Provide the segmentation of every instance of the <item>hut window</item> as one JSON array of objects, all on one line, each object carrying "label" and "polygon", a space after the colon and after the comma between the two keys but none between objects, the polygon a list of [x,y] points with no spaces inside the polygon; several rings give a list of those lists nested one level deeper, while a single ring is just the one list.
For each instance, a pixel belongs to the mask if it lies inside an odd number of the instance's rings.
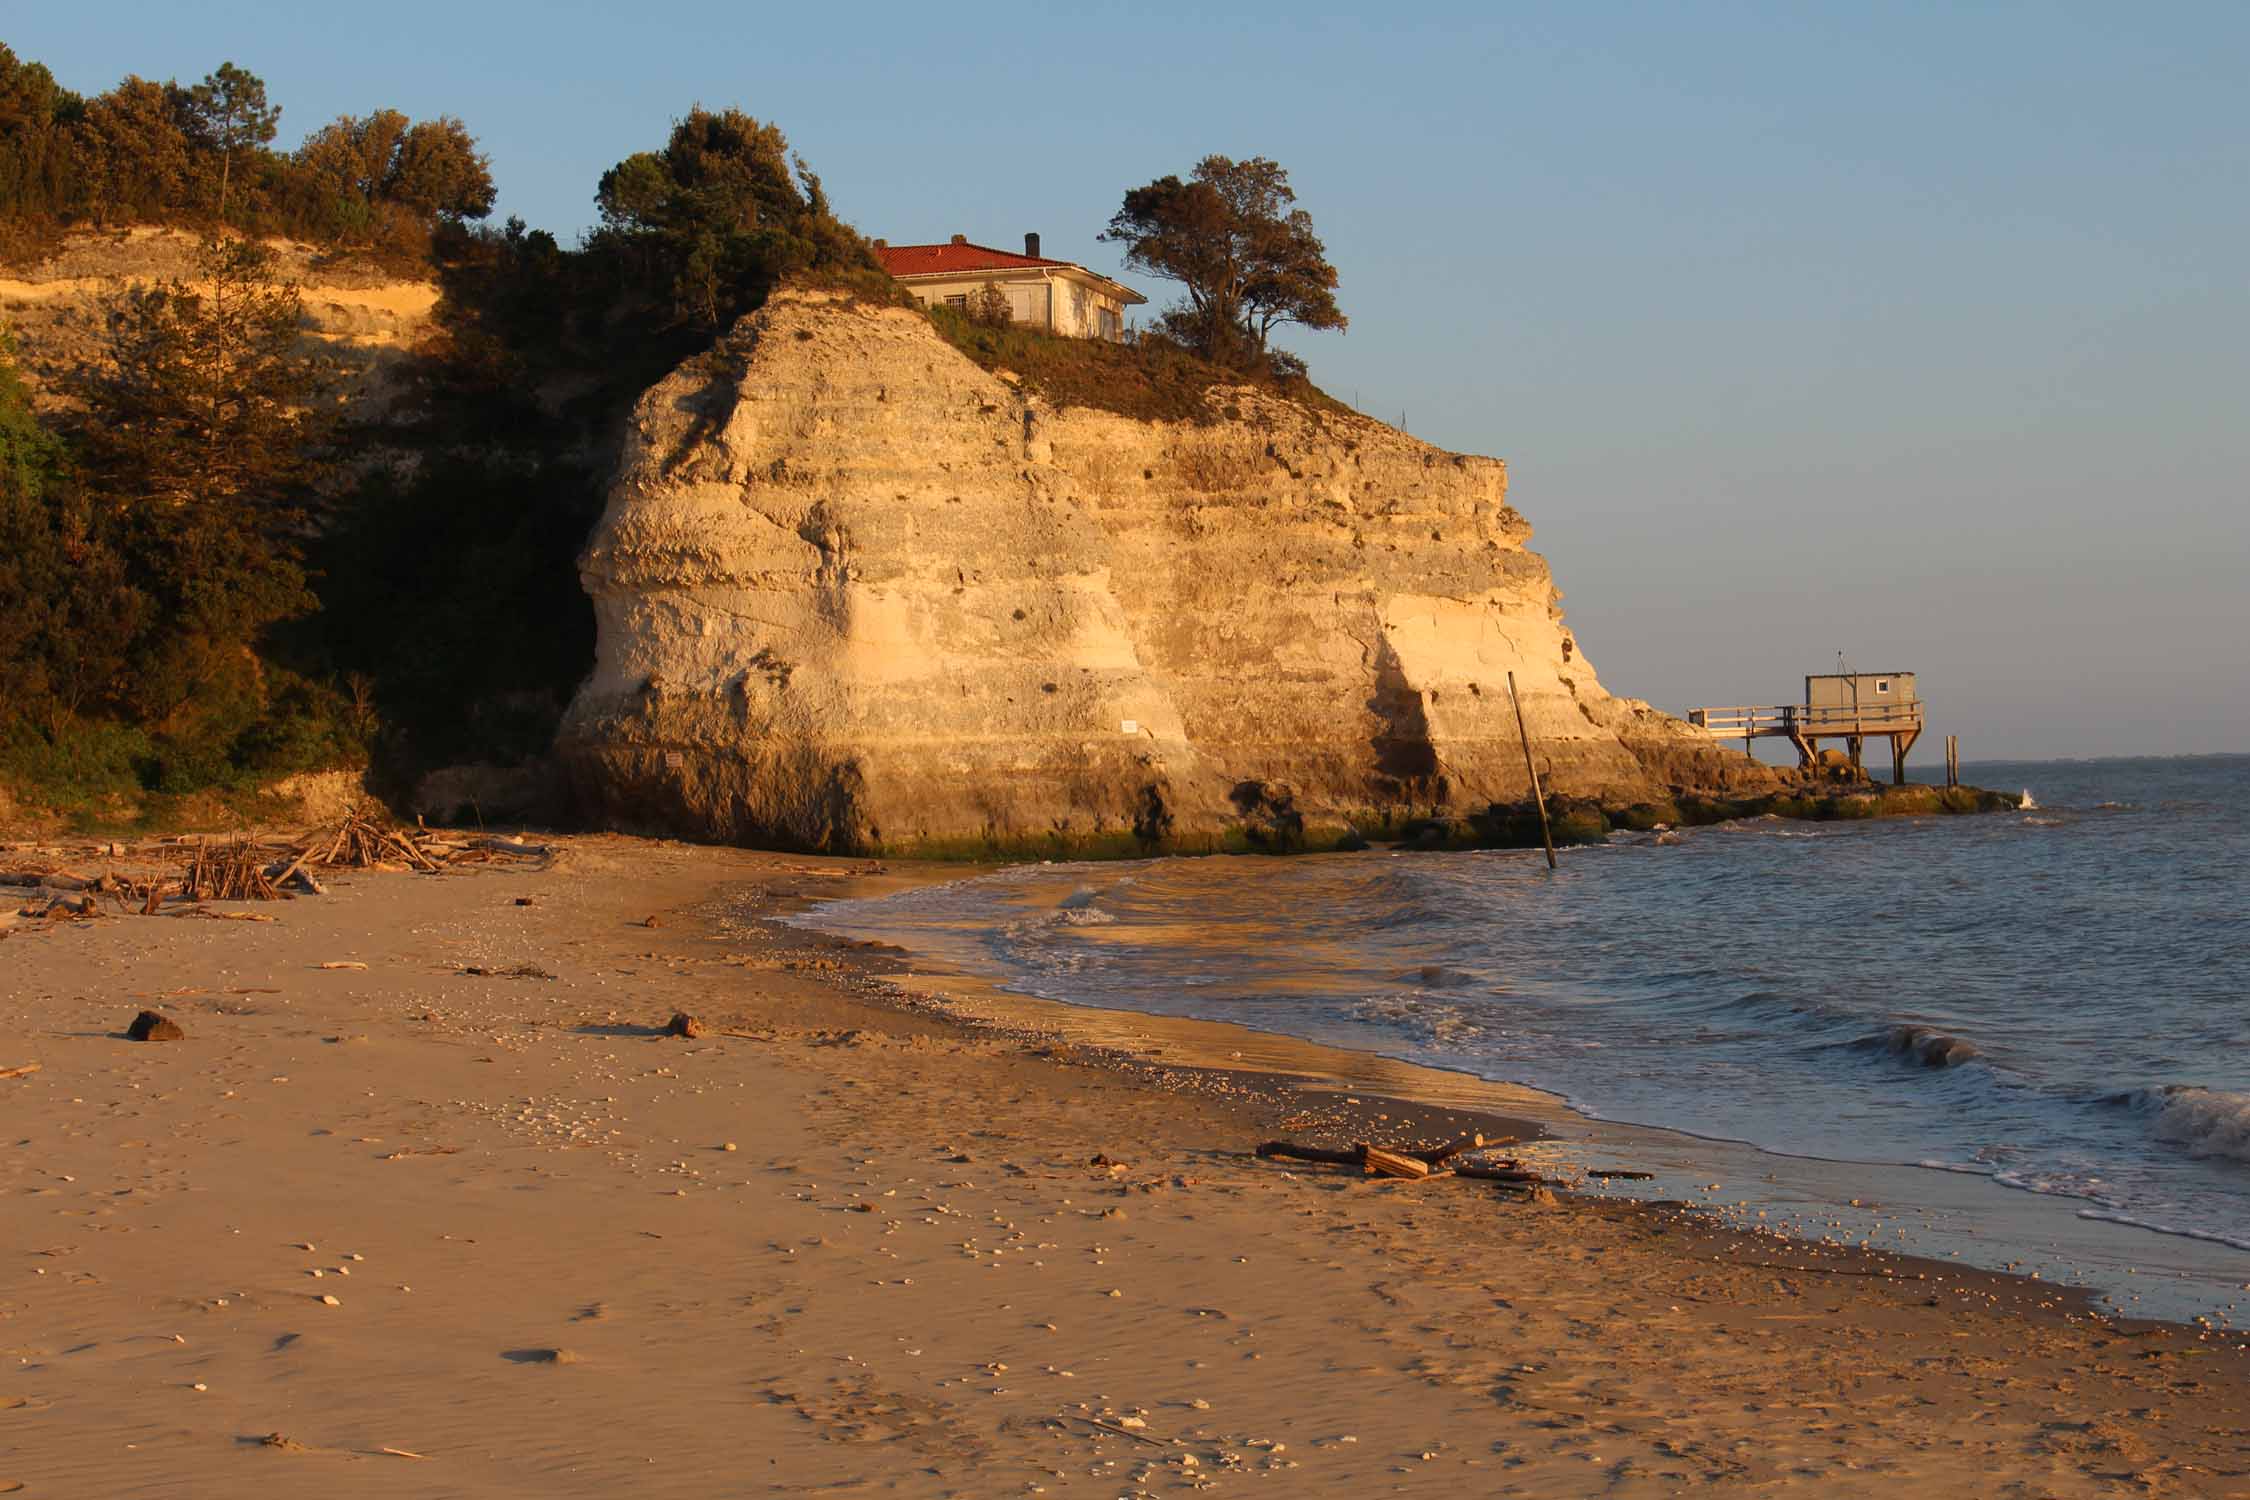
[{"label": "hut window", "polygon": [[1890,682],[1886,679],[1879,679],[1875,685],[1877,693],[1882,694],[1887,694],[1890,690]]}]

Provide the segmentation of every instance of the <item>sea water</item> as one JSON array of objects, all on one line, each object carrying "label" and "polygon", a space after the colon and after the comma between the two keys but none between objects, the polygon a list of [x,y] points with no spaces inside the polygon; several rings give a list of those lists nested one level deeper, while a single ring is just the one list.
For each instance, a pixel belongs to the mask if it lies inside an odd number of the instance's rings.
[{"label": "sea water", "polygon": [[2250,1252],[2250,756],[1971,765],[1965,779],[2030,794],[2017,813],[1845,823],[1752,820],[1565,850],[1555,874],[1535,852],[1393,853],[1025,866],[881,899],[828,904],[809,919],[823,929],[885,939],[1051,1000],[1227,1021],[1540,1087],[1587,1115],[1742,1143],[1786,1156],[1979,1174],[1997,1186],[2068,1199],[2078,1215]]}]

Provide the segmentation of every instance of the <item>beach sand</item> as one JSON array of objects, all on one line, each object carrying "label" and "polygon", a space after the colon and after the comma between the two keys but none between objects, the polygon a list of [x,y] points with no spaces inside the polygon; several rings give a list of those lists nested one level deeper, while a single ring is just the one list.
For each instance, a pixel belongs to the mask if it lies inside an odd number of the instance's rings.
[{"label": "beach sand", "polygon": [[[2049,1286],[1736,1232],[1697,1214],[1573,1197],[1522,1203],[1463,1178],[1402,1185],[1251,1157],[1269,1135],[1392,1140],[1506,1126],[1441,1093],[1419,1109],[1364,1090],[1303,1090],[1271,1068],[1203,1069],[1232,1055],[1224,1029],[1152,1022],[1146,1047],[1089,1046],[1029,1025],[964,1029],[888,988],[883,954],[745,919],[855,878],[846,864],[594,836],[564,841],[552,868],[335,876],[328,895],[259,908],[272,922],[129,916],[11,930],[0,959],[0,1493],[45,1496],[1363,1495],[1662,1495],[1697,1489],[1845,1495],[2250,1495],[2249,1362],[2236,1335],[2104,1320]],[[143,1007],[177,1020],[183,1040],[135,1044],[121,1034]],[[674,1011],[703,1020],[700,1038],[661,1034]]]}]

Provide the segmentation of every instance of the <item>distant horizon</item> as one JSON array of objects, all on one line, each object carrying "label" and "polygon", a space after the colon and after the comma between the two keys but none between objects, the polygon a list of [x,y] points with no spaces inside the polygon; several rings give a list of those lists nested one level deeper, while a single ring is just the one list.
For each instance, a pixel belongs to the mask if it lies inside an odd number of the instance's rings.
[{"label": "distant horizon", "polygon": [[782,127],[862,234],[1042,245],[1166,302],[1172,289],[1125,271],[1098,235],[1126,189],[1218,152],[1280,161],[1339,269],[1349,333],[1286,338],[1325,390],[1444,448],[1502,456],[1581,644],[1609,690],[1677,713],[1702,703],[1781,702],[1837,652],[1920,674],[1936,729],[1958,733],[1971,756],[2221,755],[2250,744],[2250,506],[2250,428],[2238,411],[2250,378],[2249,124],[2237,98],[2250,8],[2182,3],[2154,18],[2083,2],[1960,10],[1932,5],[1774,13],[1731,7],[1603,12],[1450,5],[1381,21],[1348,7],[1142,8],[1121,50],[1116,16],[1086,8],[1052,15],[1037,68],[975,36],[920,35],[914,12],[878,4],[851,27],[688,0],[616,28],[591,7],[401,5],[366,15],[239,0],[215,16],[130,0],[97,14],[51,6],[11,18],[9,45],[75,90],[104,90],[128,72],[191,81],[230,58],[269,81],[285,147],[340,113],[458,114],[492,157],[499,209],[568,238],[590,222],[600,172],[661,138],[690,105],[739,106]]}]

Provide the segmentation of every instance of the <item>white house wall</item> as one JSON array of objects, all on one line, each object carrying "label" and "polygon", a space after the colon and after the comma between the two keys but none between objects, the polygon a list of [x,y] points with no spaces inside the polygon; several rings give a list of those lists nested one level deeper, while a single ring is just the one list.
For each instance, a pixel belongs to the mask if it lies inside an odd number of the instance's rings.
[{"label": "white house wall", "polygon": [[938,305],[953,297],[969,298],[969,305],[988,283],[998,285],[1008,298],[1012,321],[1037,327],[1051,327],[1057,333],[1079,337],[1100,337],[1100,313],[1105,307],[1117,314],[1121,329],[1125,310],[1121,301],[1085,284],[1062,277],[1045,280],[1005,280],[991,275],[969,274],[948,281],[916,282],[909,288],[925,305]]}]

